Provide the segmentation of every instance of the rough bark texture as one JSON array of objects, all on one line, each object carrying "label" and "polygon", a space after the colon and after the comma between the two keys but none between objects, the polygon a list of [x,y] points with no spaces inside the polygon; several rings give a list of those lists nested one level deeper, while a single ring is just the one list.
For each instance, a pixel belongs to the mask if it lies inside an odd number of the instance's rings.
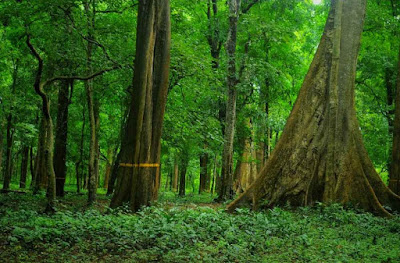
[{"label": "rough bark texture", "polygon": [[66,165],[67,149],[68,127],[68,113],[70,102],[70,85],[72,89],[72,83],[65,81],[61,83],[58,95],[58,106],[56,127],[55,146],[54,152],[55,156],[54,161],[54,166],[56,177],[56,195],[61,197],[64,196],[64,185],[65,183],[67,170]]},{"label": "rough bark texture", "polygon": [[385,207],[389,206],[393,209],[400,209],[400,198],[387,188],[375,170],[364,147],[358,121],[356,117],[354,93],[356,66],[366,6],[366,0],[333,0],[324,33],[318,49],[282,135],[270,158],[257,179],[249,189],[227,207],[228,211],[232,211],[242,202],[251,200],[254,209],[261,206],[282,205],[288,203],[295,206],[311,205],[318,201],[326,203],[336,202],[345,204],[350,203],[380,215],[391,216]]},{"label": "rough bark texture", "polygon": [[[160,165],[161,141],[161,134],[168,87],[168,79],[170,55],[170,13],[169,0],[152,1],[148,0],[141,0],[139,4],[135,64],[135,73],[133,81],[133,96],[129,115],[121,147],[121,163],[130,165],[135,167],[120,166],[118,170],[117,184],[115,192],[111,202],[111,207],[121,206],[124,202],[130,202],[131,211],[137,211],[143,206],[151,205],[149,203],[157,198],[159,185],[159,170],[154,165]],[[153,167],[139,167],[147,164]]]},{"label": "rough bark texture", "polygon": [[[234,189],[236,193],[240,193],[247,189],[256,178],[257,174],[257,166],[256,159],[257,161],[257,156],[253,139],[254,135],[250,137],[242,139],[240,143],[241,145],[241,152],[240,150],[241,155],[236,165],[234,177],[235,179],[234,185]],[[245,125],[250,129],[252,129],[250,119],[247,119],[247,123]]]},{"label": "rough bark texture", "polygon": [[22,150],[21,169],[20,184],[20,188],[25,188],[26,186],[26,182],[28,169],[29,153],[29,147],[27,146],[23,146]]},{"label": "rough bark texture", "polygon": [[234,193],[233,188],[233,146],[235,130],[236,114],[236,103],[237,95],[236,86],[238,81],[236,75],[236,55],[237,27],[241,2],[240,0],[229,0],[229,30],[227,44],[226,48],[228,57],[228,74],[227,78],[228,98],[226,109],[225,129],[224,138],[224,147],[222,161],[222,173],[221,175],[222,181],[218,198],[219,201],[227,200],[232,198]]},{"label": "rough bark texture", "polygon": [[392,191],[398,195],[400,195],[400,50],[399,53],[398,73],[397,78],[397,86],[395,106],[395,115],[393,135],[392,158],[392,162],[390,179],[389,186]]}]

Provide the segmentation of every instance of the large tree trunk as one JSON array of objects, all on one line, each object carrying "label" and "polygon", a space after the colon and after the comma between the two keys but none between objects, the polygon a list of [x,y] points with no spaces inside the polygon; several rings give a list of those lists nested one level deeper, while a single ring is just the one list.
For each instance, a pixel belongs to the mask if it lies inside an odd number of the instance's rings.
[{"label": "large tree trunk", "polygon": [[236,102],[237,94],[236,87],[237,83],[236,70],[236,55],[237,27],[238,20],[241,1],[239,0],[229,0],[229,31],[227,43],[228,67],[227,85],[228,87],[228,99],[226,107],[225,132],[224,135],[224,147],[222,161],[222,175],[221,173],[222,181],[218,199],[220,202],[232,198],[234,194],[233,187],[233,146],[235,129],[236,115]]},{"label": "large tree trunk", "polygon": [[64,196],[64,185],[65,183],[67,170],[66,165],[67,146],[68,128],[68,113],[70,102],[70,84],[72,90],[72,82],[63,81],[61,84],[58,95],[58,107],[56,128],[55,145],[54,153],[55,153],[54,163],[54,167],[56,176],[56,195],[61,197]]},{"label": "large tree trunk", "polygon": [[111,202],[111,207],[121,206],[124,202],[130,202],[131,211],[138,211],[142,206],[146,206],[157,197],[159,185],[159,174],[161,146],[161,134],[168,87],[168,78],[170,55],[170,15],[169,0],[151,1],[141,0],[139,4],[135,64],[135,73],[133,83],[133,96],[129,115],[121,147],[121,164],[118,170],[117,187]]},{"label": "large tree trunk", "polygon": [[392,159],[392,164],[391,169],[390,180],[389,185],[390,189],[398,195],[400,195],[400,50],[399,52],[398,74],[397,77],[397,86],[395,106],[395,115],[393,135]]},{"label": "large tree trunk", "polygon": [[21,167],[20,184],[20,188],[26,188],[26,182],[28,169],[29,155],[29,146],[23,146],[22,151]]},{"label": "large tree trunk", "polygon": [[316,54],[279,142],[256,181],[237,199],[226,208],[231,212],[243,201],[252,201],[254,210],[260,206],[282,205],[289,203],[295,206],[310,205],[316,202],[331,203],[335,202],[345,204],[350,203],[380,215],[391,216],[385,207],[389,206],[395,209],[400,209],[400,198],[387,188],[375,170],[368,156],[363,143],[358,121],[356,117],[354,93],[356,66],[366,6],[366,0],[333,0],[323,36]]}]

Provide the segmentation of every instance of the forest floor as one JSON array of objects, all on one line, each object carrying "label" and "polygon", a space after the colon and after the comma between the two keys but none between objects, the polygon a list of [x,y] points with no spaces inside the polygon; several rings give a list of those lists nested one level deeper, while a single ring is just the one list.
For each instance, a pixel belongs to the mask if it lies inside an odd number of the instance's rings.
[{"label": "forest floor", "polygon": [[56,214],[50,216],[42,212],[45,202],[44,194],[35,196],[17,193],[0,194],[0,262],[7,262],[400,262],[400,216],[396,216],[392,219],[385,219],[355,210],[347,210],[338,205],[327,206],[321,205],[299,209],[281,208],[258,212],[252,212],[247,209],[239,209],[236,214],[229,214],[224,211],[224,205],[212,203],[213,198],[210,194],[196,195],[178,199],[173,192],[160,193],[160,201],[136,214],[131,214],[126,207],[115,210],[108,209],[110,198],[100,193],[98,203],[90,208],[86,206],[86,195],[68,194],[62,199],[58,201]]}]

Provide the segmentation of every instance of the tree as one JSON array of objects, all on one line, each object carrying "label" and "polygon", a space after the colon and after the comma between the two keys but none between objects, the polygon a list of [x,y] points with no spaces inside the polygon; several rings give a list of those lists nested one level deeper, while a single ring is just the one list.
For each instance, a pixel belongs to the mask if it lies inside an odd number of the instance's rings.
[{"label": "tree", "polygon": [[236,74],[236,57],[237,26],[241,2],[240,0],[229,0],[229,29],[228,38],[226,46],[228,59],[227,86],[228,90],[228,100],[226,106],[225,132],[224,135],[224,146],[222,162],[222,182],[218,198],[220,201],[232,198],[233,196],[233,147],[235,130],[236,114],[236,103],[237,95],[236,86],[238,81]]},{"label": "tree", "polygon": [[395,115],[394,124],[393,137],[392,158],[391,175],[390,179],[389,186],[392,191],[398,195],[400,195],[400,50],[399,53],[399,61],[398,68],[397,83],[397,87],[395,105]]},{"label": "tree", "polygon": [[56,195],[61,197],[64,196],[64,186],[66,178],[67,169],[66,168],[67,147],[68,129],[68,121],[69,105],[71,104],[71,100],[73,89],[73,81],[64,81],[61,85],[58,95],[58,104],[56,128],[55,144],[54,153],[55,156],[54,161],[54,166],[56,178]]},{"label": "tree", "polygon": [[126,202],[130,202],[131,211],[138,211],[142,206],[147,205],[157,198],[159,183],[159,171],[161,148],[161,133],[168,89],[168,78],[170,55],[170,13],[169,0],[161,1],[139,1],[136,47],[135,70],[133,81],[133,90],[131,106],[121,146],[121,162],[118,170],[117,185],[110,206],[115,207],[119,206]]},{"label": "tree", "polygon": [[331,9],[319,47],[304,82],[280,140],[274,151],[255,182],[240,196],[226,208],[232,212],[241,202],[252,201],[254,209],[263,206],[271,206],[289,203],[295,206],[308,205],[318,202],[330,203],[334,202],[354,204],[380,215],[391,216],[385,207],[389,206],[395,209],[400,209],[400,198],[387,188],[375,170],[364,148],[354,105],[354,93],[356,65],[366,6],[366,0],[332,0]]}]

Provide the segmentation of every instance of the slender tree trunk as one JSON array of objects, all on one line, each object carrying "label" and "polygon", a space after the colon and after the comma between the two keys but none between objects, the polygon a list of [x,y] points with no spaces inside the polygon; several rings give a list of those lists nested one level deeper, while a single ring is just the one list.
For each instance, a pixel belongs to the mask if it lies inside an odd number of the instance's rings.
[{"label": "slender tree trunk", "polygon": [[180,167],[180,171],[179,169],[180,174],[179,183],[179,196],[183,197],[184,195],[185,197],[186,189],[186,174],[189,161],[187,157],[183,153],[181,156]]},{"label": "slender tree trunk", "polygon": [[39,125],[39,134],[37,150],[35,161],[34,172],[33,194],[37,194],[39,192],[42,187],[44,187],[43,182],[46,182],[48,176],[45,164],[45,149],[47,133],[45,125],[45,121],[43,117],[42,117]]},{"label": "slender tree trunk", "polygon": [[229,0],[229,30],[227,44],[228,66],[228,74],[227,78],[228,92],[228,100],[226,108],[225,135],[224,133],[224,148],[222,162],[222,182],[219,194],[218,200],[222,201],[233,198],[234,193],[233,188],[233,146],[235,130],[236,114],[236,102],[237,94],[236,87],[237,83],[236,70],[236,55],[237,27],[241,2],[240,0]]},{"label": "slender tree trunk", "polygon": [[390,178],[389,186],[392,191],[398,195],[400,195],[400,50],[399,52],[398,74],[397,77],[397,85],[395,105],[395,114],[394,125],[393,136],[392,157],[392,162]]},{"label": "slender tree trunk", "polygon": [[[209,189],[209,184],[207,188],[208,175],[208,155],[207,153],[203,153],[200,157],[200,177],[199,190],[199,194],[200,194],[205,191],[208,191]],[[205,146],[204,148],[206,149],[207,147]]]},{"label": "slender tree trunk", "polygon": [[[87,80],[85,83],[85,87],[87,96],[88,110],[89,119],[90,135],[89,157],[88,176],[88,203],[91,204],[96,202],[97,190],[97,181],[98,177],[97,173],[98,169],[97,162],[98,151],[97,144],[98,144],[97,137],[97,120],[96,116],[97,114],[96,109],[98,105],[95,99],[93,83],[93,80]],[[86,1],[84,2],[84,6],[87,19],[88,35],[88,39],[93,39],[94,35],[95,25],[95,1]],[[87,73],[90,74],[92,73],[92,63],[93,43],[90,41],[88,41],[87,46]]]},{"label": "slender tree trunk", "polygon": [[114,154],[114,149],[110,147],[107,152],[107,161],[105,175],[103,188],[106,189],[108,189],[108,185],[112,168],[113,163],[114,159],[113,152]]},{"label": "slender tree trunk", "polygon": [[26,182],[28,169],[29,155],[29,146],[23,146],[22,150],[21,169],[20,184],[20,188],[26,188]]},{"label": "slender tree trunk", "polygon": [[113,164],[112,168],[111,175],[108,185],[107,191],[107,195],[109,195],[113,194],[114,190],[115,183],[117,179],[118,174],[119,166],[121,159],[121,152],[119,152]]},{"label": "slender tree trunk", "polygon": [[119,166],[116,190],[111,202],[111,207],[119,206],[126,202],[130,202],[131,210],[136,212],[143,206],[150,205],[150,201],[156,200],[159,186],[161,142],[161,135],[168,88],[168,79],[170,55],[170,15],[169,0],[161,0],[159,1],[140,1],[138,15],[135,67],[133,83],[134,94],[121,147],[121,165]]},{"label": "slender tree trunk", "polygon": [[70,86],[73,87],[71,82],[64,81],[61,85],[58,95],[58,107],[56,128],[55,145],[55,150],[54,166],[56,177],[56,195],[60,197],[64,196],[64,185],[65,183],[67,170],[66,165],[67,149],[68,127],[68,114],[70,102]]},{"label": "slender tree trunk", "polygon": [[179,168],[177,160],[175,159],[177,159],[175,156],[174,165],[173,177],[172,188],[174,192],[175,190],[175,193],[178,189],[178,184],[179,172]]},{"label": "slender tree trunk", "polygon": [[34,176],[34,168],[33,159],[34,157],[33,152],[33,148],[31,145],[29,148],[29,169],[31,177],[31,181],[30,188],[34,187],[33,186]]},{"label": "slender tree trunk", "polygon": [[82,173],[83,160],[84,148],[84,134],[86,123],[86,119],[85,108],[83,104],[82,115],[82,122],[81,135],[79,147],[79,159],[77,163],[76,162],[76,167],[77,187],[77,193],[80,193],[80,191],[82,187],[82,181],[81,179],[83,178]]},{"label": "slender tree trunk", "polygon": [[356,66],[366,6],[366,0],[332,0],[331,9],[320,44],[280,140],[256,181],[237,199],[227,206],[228,211],[232,211],[242,202],[252,202],[254,209],[261,206],[283,205],[289,203],[294,206],[310,205],[316,202],[352,204],[381,215],[391,216],[384,206],[388,206],[396,210],[400,210],[400,198],[387,188],[375,170],[364,146],[356,115],[354,92],[355,84]]},{"label": "slender tree trunk", "polygon": [[4,138],[3,140],[4,134],[4,128],[3,123],[4,122],[0,121],[0,178],[2,178],[3,172],[3,144]]},{"label": "slender tree trunk", "polygon": [[10,113],[7,117],[7,123],[6,142],[6,146],[7,144],[6,151],[6,163],[5,168],[6,166],[5,172],[3,185],[3,189],[5,190],[9,190],[10,188],[11,179],[12,175],[12,168],[13,164],[12,151],[14,132],[13,130],[12,119],[12,114]]}]

